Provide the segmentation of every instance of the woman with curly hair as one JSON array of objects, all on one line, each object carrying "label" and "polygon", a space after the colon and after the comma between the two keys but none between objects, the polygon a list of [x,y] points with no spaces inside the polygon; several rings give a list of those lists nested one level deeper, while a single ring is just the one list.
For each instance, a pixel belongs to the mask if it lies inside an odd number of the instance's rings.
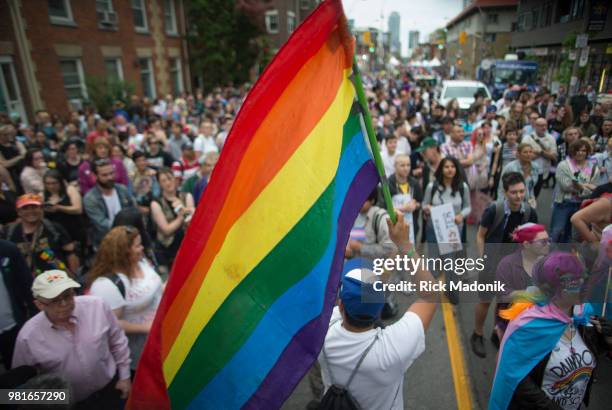
[{"label": "woman with curly hair", "polygon": [[161,278],[148,261],[144,258],[142,241],[138,229],[130,226],[119,226],[112,229],[104,238],[101,243],[93,266],[88,275],[88,283],[91,295],[99,296],[107,302],[119,320],[121,326],[128,338],[132,361],[131,366],[135,370],[163,292],[164,285]]}]

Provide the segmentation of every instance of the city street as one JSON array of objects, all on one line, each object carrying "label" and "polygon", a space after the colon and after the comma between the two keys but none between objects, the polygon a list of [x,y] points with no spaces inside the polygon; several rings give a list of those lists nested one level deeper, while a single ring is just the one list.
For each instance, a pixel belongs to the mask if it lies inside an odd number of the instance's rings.
[{"label": "city street", "polygon": [[[469,339],[473,329],[474,317],[474,304],[470,302],[457,305],[443,304],[437,312],[426,336],[426,350],[406,373],[404,385],[404,396],[405,408],[410,410],[457,409],[468,409],[481,410],[487,408],[489,394],[495,372],[496,356],[495,348],[488,338],[492,331],[493,323],[493,313],[490,309],[485,328],[487,356],[484,360],[474,355],[469,346]],[[612,377],[612,360],[601,357],[599,372],[593,385],[589,410],[602,410],[610,408],[606,403],[612,402],[612,390],[609,383]],[[283,410],[304,409],[312,397],[307,379],[302,381],[284,406]],[[551,211],[552,189],[543,189],[538,202],[538,215],[542,223],[549,227]],[[473,247],[476,231],[476,226],[469,226],[468,231],[468,244]],[[406,297],[399,300],[401,308],[406,309],[414,298]]]},{"label": "city street", "polygon": [[[0,387],[17,407],[37,405],[39,392],[60,391],[66,408],[94,410],[278,410],[402,410],[612,410],[612,0],[28,0],[0,0],[0,235]],[[324,351],[323,376],[337,384],[324,396],[312,362],[317,351]],[[341,314],[342,321],[329,319],[334,303]],[[503,351],[496,350],[498,333],[503,336]]]}]

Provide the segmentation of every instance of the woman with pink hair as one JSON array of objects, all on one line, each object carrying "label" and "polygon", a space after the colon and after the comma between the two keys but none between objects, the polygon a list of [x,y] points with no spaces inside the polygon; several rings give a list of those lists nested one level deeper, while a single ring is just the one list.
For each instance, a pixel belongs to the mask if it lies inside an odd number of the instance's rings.
[{"label": "woman with pink hair", "polygon": [[536,288],[528,292],[516,292],[515,303],[511,308],[501,312],[502,317],[510,320],[502,341],[493,385],[488,406],[489,410],[498,409],[518,410],[527,409],[552,409],[577,410],[588,404],[593,375],[601,359],[599,355],[612,347],[606,337],[610,331],[610,322],[600,318],[595,318],[592,306],[584,303],[585,280],[588,276],[586,268],[580,256],[573,253],[555,251],[537,262],[532,271],[532,277]]},{"label": "woman with pink hair", "polygon": [[[513,241],[519,244],[514,252],[504,257],[500,262],[496,270],[496,279],[505,285],[505,290],[497,295],[498,301],[496,306],[495,329],[500,341],[508,323],[508,321],[499,316],[499,311],[508,307],[512,299],[512,293],[516,291],[524,290],[534,285],[533,274],[532,276],[533,268],[538,260],[549,252],[550,246],[550,239],[544,225],[531,223],[527,223],[517,227],[512,234]],[[497,246],[504,246],[502,243]]]}]

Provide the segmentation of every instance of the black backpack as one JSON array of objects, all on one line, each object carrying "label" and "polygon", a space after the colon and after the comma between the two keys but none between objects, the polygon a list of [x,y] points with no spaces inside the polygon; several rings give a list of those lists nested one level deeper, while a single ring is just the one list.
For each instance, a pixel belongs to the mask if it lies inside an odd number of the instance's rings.
[{"label": "black backpack", "polygon": [[[503,200],[498,200],[492,204],[494,211],[493,225],[487,230],[487,234],[485,236],[485,240],[489,238],[496,230],[500,226],[502,225],[505,219],[504,206]],[[529,221],[531,217],[532,209],[529,204],[525,203],[525,210],[522,215],[521,224],[525,224]]]},{"label": "black backpack", "polygon": [[344,387],[338,385],[334,382],[334,378],[331,369],[324,347],[323,348],[323,355],[327,365],[327,367],[332,385],[330,387],[325,393],[320,402],[318,409],[321,410],[360,410],[361,407],[353,396],[349,390],[350,385],[360,366],[368,353],[378,339],[378,333],[370,344],[365,350],[361,356]]}]

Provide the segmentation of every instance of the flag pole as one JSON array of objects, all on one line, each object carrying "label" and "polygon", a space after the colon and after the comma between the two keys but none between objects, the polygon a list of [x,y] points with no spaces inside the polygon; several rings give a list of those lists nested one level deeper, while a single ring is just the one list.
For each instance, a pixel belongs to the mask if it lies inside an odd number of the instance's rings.
[{"label": "flag pole", "polygon": [[609,267],[604,297],[602,310],[601,317],[605,318],[607,302],[608,302],[608,298],[610,291],[610,285],[612,273],[612,267]]},{"label": "flag pole", "polygon": [[361,108],[369,142],[374,159],[374,162],[381,181],[383,196],[388,213],[392,222],[396,224],[397,218],[392,202],[388,182],[386,176],[382,160],[375,135],[370,113],[364,91],[360,72],[355,55],[353,55],[353,81],[356,91],[359,104]]}]

